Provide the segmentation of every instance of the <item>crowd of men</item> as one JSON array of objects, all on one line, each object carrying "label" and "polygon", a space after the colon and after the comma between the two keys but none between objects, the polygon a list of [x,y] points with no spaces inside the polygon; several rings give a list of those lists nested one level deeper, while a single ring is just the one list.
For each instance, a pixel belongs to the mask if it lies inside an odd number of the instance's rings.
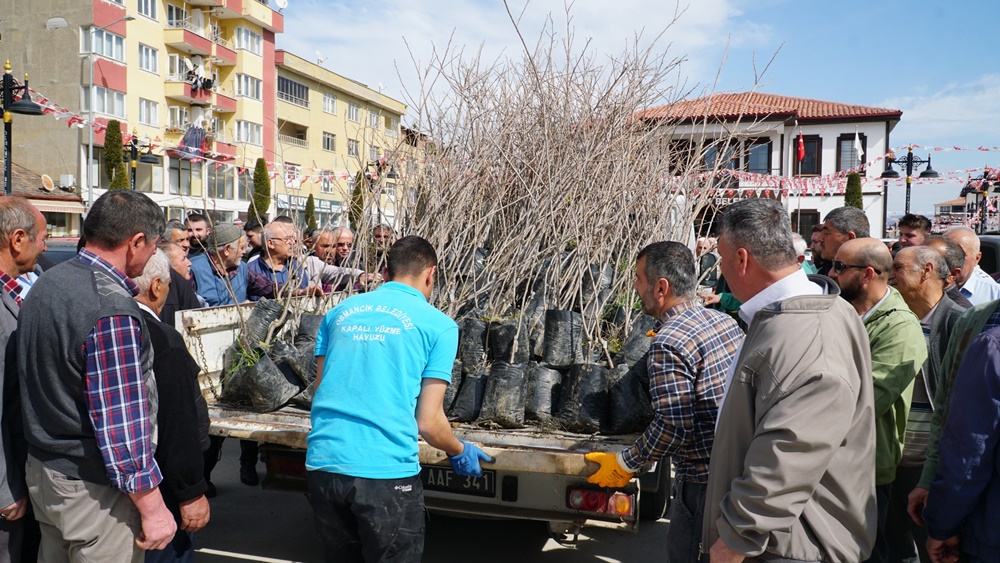
[{"label": "crowd of men", "polygon": [[[979,238],[964,226],[931,237],[929,220],[905,216],[897,252],[871,236],[864,212],[848,206],[831,211],[810,240],[816,265],[804,261],[806,242],[793,234],[786,210],[770,199],[747,199],[730,206],[717,225],[717,245],[699,248],[699,259],[679,242],[653,242],[636,255],[635,284],[644,311],[658,320],[646,360],[654,419],[629,448],[617,453],[591,452],[585,457],[597,464],[591,482],[617,488],[668,455],[676,466],[668,536],[667,560],[720,562],[997,561],[1000,555],[1000,285],[979,268]],[[197,384],[198,367],[173,327],[175,311],[292,295],[314,295],[382,279],[352,255],[355,234],[344,228],[300,233],[290,219],[213,225],[201,215],[167,223],[157,205],[142,193],[124,190],[103,194],[87,213],[79,255],[25,284],[46,247],[47,229],[43,215],[22,197],[0,197],[0,343],[4,344],[0,405],[0,561],[191,561],[195,534],[210,521],[211,474],[220,442],[209,437],[207,407]],[[428,303],[437,270],[437,254],[427,241],[379,227],[373,238],[382,250],[365,263],[384,266],[388,281],[377,291],[351,296],[325,317],[317,339],[318,372],[307,461],[311,502],[328,561],[369,560],[419,561],[423,543],[423,508],[415,435],[447,453],[457,473],[476,476],[489,455],[454,436],[441,408],[457,346],[457,325]],[[702,305],[723,300],[697,297],[698,281],[715,265],[739,319]],[[385,341],[355,339],[337,326],[349,318],[351,325],[402,327]],[[256,446],[248,441],[241,450],[241,480],[256,485]]]},{"label": "crowd of men", "polygon": [[[695,255],[678,243],[653,243],[638,253],[635,285],[645,312],[658,320],[646,362],[654,420],[629,448],[616,454],[593,452],[585,457],[598,464],[590,482],[606,487],[619,487],[660,459],[670,455],[676,467],[668,533],[668,561],[872,562],[1000,561],[1000,346],[1000,285],[979,268],[979,239],[970,228],[956,227],[932,237],[930,220],[914,214],[903,217],[895,249],[872,237],[864,211],[848,206],[831,211],[811,234],[812,264],[805,260],[806,241],[793,234],[787,212],[775,201],[748,198],[729,207],[717,224],[717,246],[702,238]],[[697,298],[695,284],[718,262],[717,293]],[[734,313],[745,333],[725,314],[701,308],[701,302]]]}]

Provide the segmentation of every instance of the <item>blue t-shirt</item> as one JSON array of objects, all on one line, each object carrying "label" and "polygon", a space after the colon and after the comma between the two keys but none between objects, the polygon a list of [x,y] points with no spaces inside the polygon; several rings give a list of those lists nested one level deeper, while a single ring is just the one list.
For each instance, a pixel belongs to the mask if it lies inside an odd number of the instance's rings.
[{"label": "blue t-shirt", "polygon": [[423,377],[449,381],[457,350],[458,328],[453,320],[432,306],[417,289],[391,281],[375,291],[354,296],[342,302],[325,316],[317,336],[314,354],[325,357],[321,383],[315,395],[311,411],[312,429],[307,439],[306,469],[374,479],[394,479],[410,477],[419,473],[418,450],[418,429],[415,414]]},{"label": "blue t-shirt", "polygon": [[203,253],[191,258],[191,270],[197,284],[197,294],[204,298],[210,306],[230,305],[243,302],[247,300],[248,267],[241,261],[235,271],[230,274],[229,282],[236,297],[236,301],[234,301],[226,281],[217,274],[207,255]]}]

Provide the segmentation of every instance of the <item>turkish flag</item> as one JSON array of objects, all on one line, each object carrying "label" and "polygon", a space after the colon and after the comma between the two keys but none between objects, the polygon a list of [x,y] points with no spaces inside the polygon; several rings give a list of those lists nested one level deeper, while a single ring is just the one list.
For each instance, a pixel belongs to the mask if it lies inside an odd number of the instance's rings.
[{"label": "turkish flag", "polygon": [[803,136],[801,131],[798,139],[797,152],[797,161],[800,162],[805,158],[805,150]]}]

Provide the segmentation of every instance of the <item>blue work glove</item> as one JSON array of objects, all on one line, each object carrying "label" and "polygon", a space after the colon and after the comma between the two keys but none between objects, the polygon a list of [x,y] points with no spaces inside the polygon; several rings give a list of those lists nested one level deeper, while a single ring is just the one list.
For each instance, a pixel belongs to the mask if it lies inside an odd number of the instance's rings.
[{"label": "blue work glove", "polygon": [[480,462],[495,463],[495,458],[487,454],[476,445],[462,440],[463,448],[461,453],[454,456],[448,456],[454,471],[458,474],[464,476],[481,477],[482,473],[480,466]]}]

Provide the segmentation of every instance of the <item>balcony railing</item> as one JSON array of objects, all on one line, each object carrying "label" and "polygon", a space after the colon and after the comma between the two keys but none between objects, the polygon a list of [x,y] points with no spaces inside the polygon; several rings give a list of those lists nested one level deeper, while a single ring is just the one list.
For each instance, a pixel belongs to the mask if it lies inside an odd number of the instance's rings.
[{"label": "balcony railing", "polygon": [[295,105],[308,109],[309,107],[309,101],[305,99],[297,97],[287,93],[280,91],[278,91],[277,95],[279,99]]},{"label": "balcony railing", "polygon": [[195,26],[188,18],[183,20],[168,20],[165,26],[169,29],[182,29],[190,31],[203,37],[205,37],[205,32],[204,27]]},{"label": "balcony railing", "polygon": [[278,135],[279,142],[284,143],[303,148],[308,148],[308,144],[307,140],[298,138],[293,136],[282,134]]}]

